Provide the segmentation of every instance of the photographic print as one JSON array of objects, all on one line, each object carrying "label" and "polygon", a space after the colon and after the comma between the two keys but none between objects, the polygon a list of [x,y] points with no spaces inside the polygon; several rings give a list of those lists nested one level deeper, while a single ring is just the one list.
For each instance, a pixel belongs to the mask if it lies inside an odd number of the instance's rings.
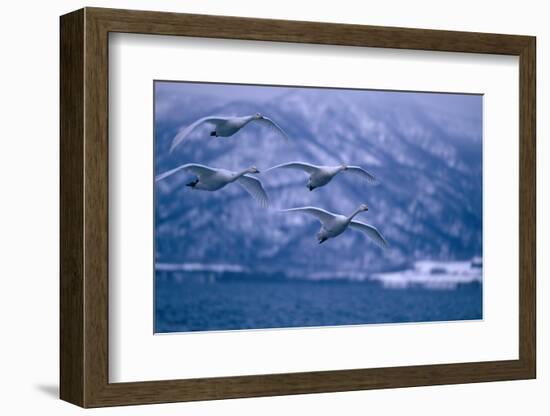
[{"label": "photographic print", "polygon": [[154,220],[155,230],[154,311],[155,333],[292,328],[421,322],[483,320],[482,201],[483,95],[476,94],[444,93],[166,81],[154,81]]}]

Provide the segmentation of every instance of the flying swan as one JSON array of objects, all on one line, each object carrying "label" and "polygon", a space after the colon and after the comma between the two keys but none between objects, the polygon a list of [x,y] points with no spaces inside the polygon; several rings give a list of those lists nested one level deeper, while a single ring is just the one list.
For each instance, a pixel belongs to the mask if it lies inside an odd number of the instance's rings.
[{"label": "flying swan", "polygon": [[333,238],[343,233],[349,226],[356,229],[364,232],[377,244],[383,248],[387,248],[388,244],[377,229],[373,226],[362,222],[353,220],[354,217],[361,212],[368,211],[368,206],[363,204],[350,215],[346,216],[332,213],[322,209],[314,207],[301,207],[282,210],[281,212],[296,212],[309,214],[317,218],[321,223],[321,228],[317,235],[319,245],[330,238]]},{"label": "flying swan", "polygon": [[239,117],[209,116],[201,118],[190,125],[182,129],[173,139],[170,150],[171,153],[176,146],[184,140],[194,129],[203,124],[210,124],[214,129],[210,132],[210,136],[221,137],[227,137],[233,135],[245,126],[251,122],[254,122],[268,127],[280,134],[283,138],[288,139],[287,135],[282,128],[271,119],[259,113],[252,115]]},{"label": "flying swan", "polygon": [[349,172],[361,177],[371,184],[375,184],[377,181],[375,177],[364,169],[358,166],[349,166],[345,164],[337,166],[317,166],[312,164],[301,162],[287,162],[267,169],[266,172],[274,169],[283,168],[297,169],[305,171],[309,176],[307,187],[311,192],[314,189],[328,184],[335,176],[341,172]]},{"label": "flying swan", "polygon": [[253,166],[239,172],[236,172],[223,169],[214,168],[198,164],[191,164],[182,165],[159,175],[155,179],[156,182],[168,177],[182,170],[190,172],[196,176],[195,180],[185,185],[195,189],[209,191],[215,191],[220,189],[233,182],[237,181],[255,200],[261,206],[266,208],[269,204],[269,199],[260,181],[256,178],[249,175],[251,173],[259,173],[259,170]]}]

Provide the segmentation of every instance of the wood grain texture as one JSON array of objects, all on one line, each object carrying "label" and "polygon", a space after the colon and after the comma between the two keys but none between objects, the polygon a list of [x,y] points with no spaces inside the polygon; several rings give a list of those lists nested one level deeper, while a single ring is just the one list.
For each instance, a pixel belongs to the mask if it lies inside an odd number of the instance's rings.
[{"label": "wood grain texture", "polygon": [[[535,296],[535,201],[535,105],[535,37],[335,24],[89,8],[61,17],[61,398],[84,407],[90,407],[342,391],[534,378],[536,373]],[[515,55],[520,56],[520,268],[519,273],[520,297],[519,360],[334,371],[126,383],[109,383],[108,378],[108,49],[108,32],[117,32],[354,46]]]},{"label": "wood grain texture", "polygon": [[83,110],[84,100],[84,81],[83,77],[84,59],[84,11],[78,11],[61,19],[60,26],[60,181],[60,397],[65,400],[82,406],[84,404],[83,379],[85,372],[83,357],[84,341],[84,322],[83,307],[84,301],[83,278],[84,233],[83,224],[83,171],[84,167],[83,148],[84,118]]},{"label": "wood grain texture", "polygon": [[85,314],[84,330],[86,335],[85,354],[86,371],[85,376],[85,407],[96,401],[108,379],[108,212],[108,33],[101,29],[99,21],[86,12],[85,50],[84,54],[86,65],[84,69],[85,91],[84,97],[85,101],[84,158],[85,161],[84,182],[85,189],[84,204],[85,218],[84,222],[85,244],[84,269],[85,277],[84,286],[86,295],[84,308]]},{"label": "wood grain texture", "polygon": [[520,316],[519,322],[520,344],[520,359],[529,370],[532,378],[536,378],[536,41],[533,37],[528,45],[523,49],[520,55],[520,101],[519,105],[520,123],[520,141],[519,145],[520,159],[520,183],[519,187],[520,201],[520,221],[519,225],[520,235],[520,253],[519,266],[520,288],[519,292]]},{"label": "wood grain texture", "polygon": [[529,42],[530,37],[525,36],[418,29],[312,22],[187,14],[93,8],[86,8],[87,13],[95,20],[100,21],[105,30],[113,32],[136,33],[214,38],[240,39],[353,46],[446,51],[497,54],[507,54],[518,55]]}]

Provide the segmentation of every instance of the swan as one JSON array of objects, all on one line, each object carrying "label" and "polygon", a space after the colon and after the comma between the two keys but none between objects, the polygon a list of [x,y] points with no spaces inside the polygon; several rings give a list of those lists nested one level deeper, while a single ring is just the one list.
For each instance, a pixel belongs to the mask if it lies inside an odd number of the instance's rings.
[{"label": "swan", "polygon": [[188,136],[194,129],[203,124],[210,124],[215,129],[210,132],[210,136],[219,137],[225,137],[232,136],[245,126],[251,122],[259,123],[270,128],[280,134],[283,138],[288,139],[287,135],[282,128],[271,119],[259,113],[241,117],[209,116],[198,119],[195,122],[179,131],[177,135],[173,139],[170,150],[171,153],[176,146]]},{"label": "swan", "polygon": [[194,189],[208,191],[215,191],[220,189],[233,182],[237,181],[256,201],[261,206],[266,208],[269,204],[269,200],[260,180],[247,174],[260,172],[255,166],[237,172],[222,169],[214,168],[198,164],[189,163],[177,167],[173,169],[158,175],[154,180],[157,182],[170,176],[182,170],[190,172],[197,177],[193,180],[185,185]]},{"label": "swan", "polygon": [[302,162],[287,162],[267,169],[266,172],[275,169],[282,168],[299,169],[304,171],[309,174],[307,188],[311,191],[317,188],[328,184],[335,176],[341,172],[349,172],[360,176],[368,182],[374,184],[378,182],[375,177],[364,169],[358,166],[349,166],[345,164],[337,166],[319,166]]},{"label": "swan", "polygon": [[321,228],[317,235],[319,245],[330,238],[333,238],[343,233],[349,227],[364,231],[375,243],[383,248],[387,248],[388,244],[381,234],[374,226],[358,221],[352,219],[361,212],[368,211],[368,206],[362,203],[351,215],[347,216],[332,213],[322,209],[314,207],[302,207],[286,209],[281,211],[286,213],[291,212],[299,212],[308,214],[317,218],[321,223]]}]

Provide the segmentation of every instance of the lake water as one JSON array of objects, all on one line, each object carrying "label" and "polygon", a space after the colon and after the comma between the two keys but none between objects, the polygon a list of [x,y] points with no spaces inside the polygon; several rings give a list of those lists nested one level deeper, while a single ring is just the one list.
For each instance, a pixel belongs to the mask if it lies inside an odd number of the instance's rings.
[{"label": "lake water", "polygon": [[478,282],[460,284],[449,290],[440,290],[417,286],[411,286],[399,289],[386,287],[378,282],[280,280],[276,281],[248,280],[203,280],[174,278],[168,274],[156,277],[155,294],[155,333],[176,332],[296,327],[439,321],[474,320],[482,318],[482,284]]}]

